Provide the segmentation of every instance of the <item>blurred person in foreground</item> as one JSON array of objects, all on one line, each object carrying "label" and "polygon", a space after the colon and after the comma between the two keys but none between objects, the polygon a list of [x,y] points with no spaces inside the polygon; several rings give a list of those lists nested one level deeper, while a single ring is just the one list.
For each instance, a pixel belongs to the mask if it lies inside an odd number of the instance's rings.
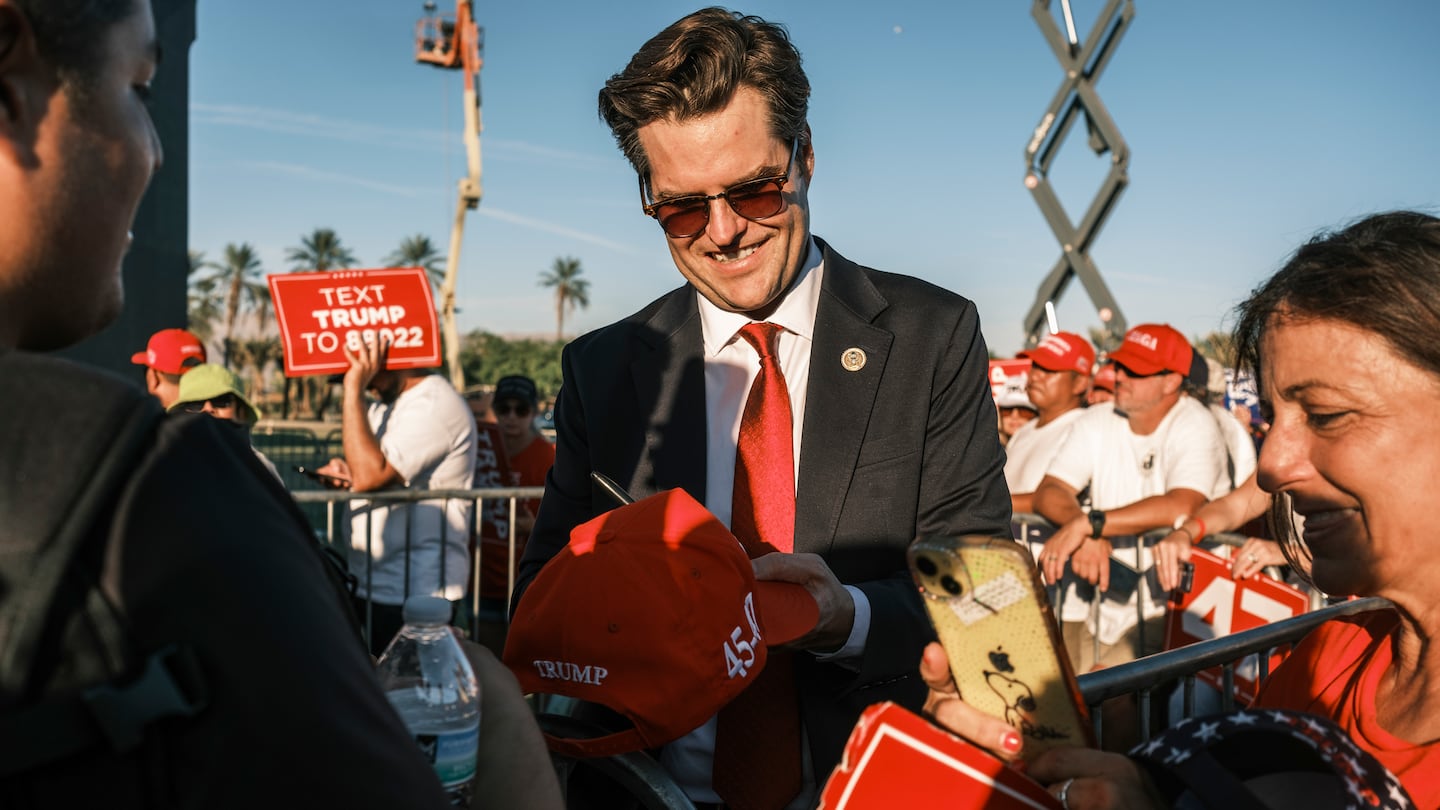
[{"label": "blurred person in foreground", "polygon": [[[384,335],[353,350],[347,345],[343,350],[350,365],[343,378],[342,431],[344,457],[332,459],[318,471],[338,479],[329,485],[359,493],[392,489],[437,490],[470,489],[474,478],[477,452],[477,425],[466,402],[443,377],[428,369],[387,369],[389,342]],[[379,655],[403,625],[402,606],[409,594],[438,595],[456,604],[464,595],[470,578],[469,526],[472,501],[457,499],[392,502],[355,499],[350,506],[350,570],[360,579],[354,602],[359,615],[369,620],[371,653]]]},{"label": "blurred person in foreground", "polygon": [[[803,584],[820,607],[818,625],[768,662],[757,684],[711,719],[661,751],[661,762],[695,803],[741,806],[736,795],[765,793],[749,807],[804,806],[839,759],[848,734],[866,705],[889,699],[917,709],[925,693],[913,664],[932,632],[906,565],[905,550],[917,534],[1005,533],[1010,515],[985,346],[974,303],[923,281],[858,265],[812,234],[808,196],[821,152],[808,121],[809,84],[797,49],[781,25],[710,7],[686,16],[648,41],[600,93],[601,113],[637,173],[641,210],[652,217],[685,284],[623,320],[570,342],[563,355],[564,382],[556,401],[556,458],[520,571],[525,584],[564,547],[573,528],[616,505],[590,478],[592,470],[608,475],[638,499],[680,486],[731,529],[754,559],[755,578]],[[776,700],[750,724],[730,720],[770,695]],[[514,609],[517,619],[527,606],[522,592]],[[773,764],[774,780],[758,776]]]},{"label": "blurred person in foreground", "polygon": [[[1440,411],[1440,219],[1411,211],[1374,215],[1337,232],[1323,233],[1302,247],[1240,306],[1236,333],[1241,362],[1255,370],[1273,427],[1259,459],[1259,483],[1268,493],[1287,495],[1305,522],[1303,537],[1290,532],[1283,542],[1285,557],[1301,568],[1307,560],[1312,582],[1327,594],[1388,597],[1394,606],[1331,620],[1302,640],[1262,687],[1253,706],[1310,712],[1332,720],[1398,778],[1418,808],[1440,808],[1440,621],[1433,594],[1440,588],[1440,555],[1435,554],[1434,482],[1440,479],[1440,421],[1414,416]],[[1038,757],[1028,772],[1058,795],[1063,789],[1069,810],[1115,807],[1155,807],[1154,792],[1133,763],[1121,756],[1083,749],[1058,749]],[[1012,756],[997,743],[1008,726],[973,710],[955,696],[939,644],[926,649],[921,671],[932,688],[929,707],[946,726],[1008,759]]]},{"label": "blurred person in foreground", "polygon": [[1005,476],[1011,493],[1012,510],[1017,513],[1033,512],[1033,496],[1058,448],[1068,434],[1072,422],[1084,412],[1086,395],[1091,385],[1090,371],[1096,354],[1088,341],[1075,333],[1059,332],[1047,336],[1036,346],[1017,355],[1031,361],[1024,394],[1036,408],[1037,418],[1026,422],[1017,429],[1006,444]]},{"label": "blurred person in foreground", "polygon": [[131,363],[146,367],[146,389],[161,402],[162,407],[168,409],[177,401],[179,380],[190,370],[207,361],[207,353],[203,343],[196,335],[184,329],[172,328],[155,332],[148,341],[146,349],[131,356]]},{"label": "blurred person in foreground", "polygon": [[[67,582],[89,598],[88,609],[116,615],[127,633],[101,642],[87,633],[89,612],[56,609],[39,665],[48,676],[22,690],[0,687],[0,715],[6,721],[103,683],[129,685],[138,673],[123,663],[143,664],[168,649],[189,651],[205,680],[206,704],[191,717],[172,717],[139,728],[138,746],[121,754],[105,742],[42,766],[0,776],[0,806],[143,808],[162,806],[222,808],[343,806],[351,808],[446,807],[440,783],[380,689],[340,590],[331,580],[303,517],[278,483],[254,474],[249,448],[217,419],[161,418],[158,401],[115,376],[37,353],[70,346],[110,325],[124,302],[121,268],[135,214],[162,152],[145,103],[158,65],[158,48],[149,0],[0,0],[0,479],[0,546],[8,555],[34,544],[24,531],[72,508],[98,466],[85,458],[41,487],[20,484],[55,456],[120,435],[135,417],[151,419],[139,461],[123,477],[114,506],[98,513],[88,551],[100,552]],[[477,793],[504,807],[557,807],[560,797],[537,729],[511,677],[488,652],[468,648],[485,691]],[[43,388],[68,394],[43,414],[12,408]],[[61,723],[16,744],[27,752],[67,736]],[[0,610],[12,611],[18,578],[0,587]],[[21,570],[12,556],[5,571]]]}]

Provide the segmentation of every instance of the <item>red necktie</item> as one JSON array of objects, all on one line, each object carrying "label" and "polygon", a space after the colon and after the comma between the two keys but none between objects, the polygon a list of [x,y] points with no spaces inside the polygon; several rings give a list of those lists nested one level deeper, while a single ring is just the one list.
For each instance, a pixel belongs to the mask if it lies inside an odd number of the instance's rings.
[{"label": "red necktie", "polygon": [[[781,327],[768,323],[749,323],[739,333],[759,353],[761,369],[748,394],[738,435],[731,524],[732,531],[752,558],[775,551],[792,552],[795,520],[795,494],[792,416],[788,390],[775,353]],[[801,785],[801,735],[792,656],[787,651],[769,650],[766,665],[753,684],[719,712],[713,773],[714,791],[734,810],[780,810],[799,793]]]}]

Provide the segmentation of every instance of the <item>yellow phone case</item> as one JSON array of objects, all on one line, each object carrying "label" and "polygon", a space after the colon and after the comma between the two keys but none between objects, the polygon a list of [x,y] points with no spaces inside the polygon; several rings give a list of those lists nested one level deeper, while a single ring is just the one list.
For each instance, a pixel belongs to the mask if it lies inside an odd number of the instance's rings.
[{"label": "yellow phone case", "polygon": [[1040,579],[1028,549],[1009,537],[962,536],[919,538],[909,547],[909,566],[946,655],[963,701],[1018,728],[1024,737],[1023,759],[1028,761],[1044,751],[1060,745],[1090,746],[1093,738],[1079,689]]}]

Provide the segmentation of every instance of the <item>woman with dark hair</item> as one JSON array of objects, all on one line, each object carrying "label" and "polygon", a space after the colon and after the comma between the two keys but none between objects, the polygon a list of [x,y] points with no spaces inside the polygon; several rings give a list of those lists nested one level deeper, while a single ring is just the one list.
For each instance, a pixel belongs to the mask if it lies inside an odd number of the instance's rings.
[{"label": "woman with dark hair", "polygon": [[1314,631],[1268,681],[1256,701],[1259,705],[1308,711],[1330,717],[1401,779],[1419,807],[1440,807],[1440,618],[1433,595],[1440,584],[1431,496],[1440,471],[1440,353],[1440,219],[1411,211],[1372,216],[1342,231],[1313,239],[1241,306],[1236,334],[1242,361],[1254,369],[1273,423],[1260,461],[1260,484],[1267,492],[1289,494],[1295,513],[1305,517],[1303,536],[1296,535],[1285,511],[1277,511],[1285,557],[1327,594],[1387,597],[1395,607],[1333,621]]},{"label": "woman with dark hair", "polygon": [[[1287,494],[1295,513],[1305,517],[1303,536],[1296,535],[1287,511],[1278,515],[1285,557],[1327,594],[1387,597],[1394,606],[1327,622],[1302,641],[1262,688],[1255,706],[1306,712],[1330,719],[1398,778],[1417,807],[1440,807],[1440,614],[1434,595],[1440,584],[1433,501],[1440,470],[1440,353],[1440,219],[1418,212],[1379,214],[1311,240],[1240,306],[1236,336],[1242,364],[1256,372],[1273,426],[1259,460],[1259,483],[1266,492]],[[1046,753],[1028,771],[1063,798],[1068,809],[1157,806],[1155,788],[1130,759],[1095,751],[1072,749]],[[1009,727],[966,706],[956,697],[940,647],[931,645],[920,667],[932,690],[926,707],[945,725],[1007,758],[1016,756],[997,745]]]}]

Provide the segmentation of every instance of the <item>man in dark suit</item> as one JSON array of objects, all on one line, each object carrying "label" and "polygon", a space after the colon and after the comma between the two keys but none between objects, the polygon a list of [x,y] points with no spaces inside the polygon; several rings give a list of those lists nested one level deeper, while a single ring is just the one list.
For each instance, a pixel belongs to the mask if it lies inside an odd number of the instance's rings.
[{"label": "man in dark suit", "polygon": [[[987,373],[987,354],[974,304],[926,282],[858,266],[810,234],[807,193],[816,160],[806,115],[809,86],[785,29],[760,19],[707,8],[679,21],[649,41],[600,93],[601,112],[639,175],[643,209],[659,222],[676,265],[688,283],[630,317],[573,341],[564,351],[564,383],[556,405],[557,457],[519,576],[522,589],[564,545],[573,527],[615,506],[613,500],[590,482],[591,471],[606,473],[638,497],[681,486],[730,526],[738,436],[750,385],[758,374],[757,351],[737,334],[748,323],[764,321],[780,326],[776,352],[793,416],[794,505],[793,551],[755,558],[756,578],[800,582],[821,607],[816,630],[792,644],[801,715],[808,738],[804,788],[793,804],[806,805],[829,773],[861,709],[874,702],[894,699],[918,710],[926,691],[916,675],[921,649],[932,634],[905,564],[905,548],[917,534],[1007,533],[1010,508]],[[698,805],[721,801],[709,782],[715,721],[664,748],[661,761]]]}]

